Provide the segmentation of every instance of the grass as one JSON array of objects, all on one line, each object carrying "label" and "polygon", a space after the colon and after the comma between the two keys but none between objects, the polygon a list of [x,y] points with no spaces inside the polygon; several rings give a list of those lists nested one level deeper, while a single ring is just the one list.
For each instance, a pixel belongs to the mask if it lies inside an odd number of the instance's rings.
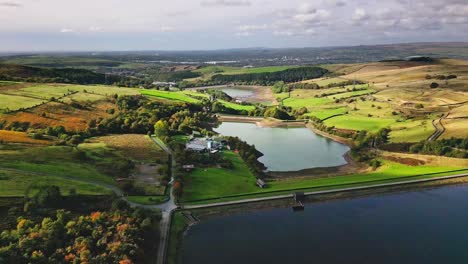
[{"label": "grass", "polygon": [[[100,148],[99,142],[106,146],[121,152],[124,156],[133,160],[140,162],[154,162],[157,160],[163,162],[167,162],[167,154],[156,144],[151,140],[148,136],[139,134],[124,134],[120,135],[111,135],[98,137],[87,140],[90,144],[88,146],[92,146],[93,143],[97,143],[96,147]],[[86,144],[81,144],[79,148],[86,147]]]},{"label": "grass", "polygon": [[168,197],[166,196],[127,196],[126,198],[130,201],[136,203],[146,205],[153,205],[162,203],[168,200]]},{"label": "grass", "polygon": [[180,247],[184,232],[187,228],[188,224],[185,218],[181,212],[175,212],[173,216],[170,229],[169,242],[167,256],[167,263],[172,264],[178,264],[178,251]]},{"label": "grass", "polygon": [[314,97],[310,98],[306,98],[292,97],[284,100],[283,99],[283,104],[286,106],[296,108],[306,107],[309,108],[319,106],[332,102],[334,101],[328,98],[316,98]]},{"label": "grass", "polygon": [[269,182],[266,188],[249,193],[243,193],[236,195],[220,197],[213,199],[201,200],[190,203],[193,204],[201,204],[252,198],[265,197],[284,194],[290,194],[294,191],[300,190],[309,192],[314,191],[329,190],[378,184],[389,183],[408,180],[427,179],[464,173],[468,173],[468,169],[462,167],[450,166],[410,166],[388,161],[384,161],[384,165],[376,171],[368,173],[364,173],[351,175],[330,177],[323,178],[295,179],[281,180]]},{"label": "grass", "polygon": [[394,143],[409,142],[418,142],[426,139],[435,131],[430,120],[419,120],[415,121],[409,121],[407,122],[394,124],[391,128],[392,130],[390,134],[390,142]]},{"label": "grass", "polygon": [[243,110],[247,111],[254,110],[255,108],[255,106],[251,105],[244,105],[233,103],[227,101],[221,100],[217,100],[220,102],[226,107],[231,108],[233,109],[242,111]]},{"label": "grass", "polygon": [[365,130],[371,132],[375,132],[382,128],[387,127],[396,122],[395,119],[382,118],[378,118],[362,116],[345,115],[343,116],[339,116],[328,119],[323,122],[329,127],[333,126],[337,128],[355,130]]},{"label": "grass", "polygon": [[371,90],[363,90],[351,92],[347,92],[333,95],[327,96],[328,98],[333,99],[344,99],[357,96],[363,95],[367,95],[372,93],[375,91],[370,89]]},{"label": "grass", "polygon": [[248,192],[255,192],[258,188],[255,184],[256,179],[249,170],[242,159],[234,152],[227,151],[222,153],[224,157],[233,163],[234,167],[233,169],[212,168],[198,168],[196,169],[185,177],[184,190],[182,201],[187,201],[203,199],[229,195]]},{"label": "grass", "polygon": [[77,194],[90,195],[95,195],[110,194],[111,190],[91,184],[73,180],[61,178],[61,177],[36,174],[25,172],[21,172],[6,170],[0,168],[0,196],[5,197],[16,197],[23,196],[28,189],[33,193],[42,186],[55,185],[61,189],[63,195],[67,195],[71,189],[75,189]]},{"label": "grass", "polygon": [[29,108],[38,105],[42,104],[45,100],[39,99],[40,98],[35,98],[20,96],[15,95],[3,94],[0,93],[0,102],[2,102],[0,106],[0,110],[17,110],[23,108]]},{"label": "grass", "polygon": [[0,130],[0,142],[9,143],[19,143],[34,144],[45,145],[49,145],[53,143],[52,141],[35,139],[31,138],[27,133],[23,132],[12,131],[6,130]]},{"label": "grass", "polygon": [[337,115],[345,114],[348,110],[346,107],[338,107],[336,108],[332,108],[314,109],[309,112],[311,113],[307,113],[306,116],[314,116],[322,120],[328,118],[332,116]]},{"label": "grass", "polygon": [[315,79],[303,81],[305,83],[315,83],[321,87],[325,87],[330,84],[337,84],[345,82],[347,80],[340,78],[318,78],[320,79]]},{"label": "grass", "polygon": [[182,92],[158,91],[160,90],[140,90],[140,93],[147,96],[153,96],[159,98],[183,102],[192,103],[198,103],[201,101],[199,100],[189,96]]},{"label": "grass", "polygon": [[89,150],[86,151],[86,158],[81,158],[76,148],[61,146],[35,147],[27,147],[7,146],[0,149],[0,167],[5,168],[14,169],[26,173],[30,173],[43,175],[57,177],[69,180],[80,180],[107,184],[111,185],[115,183],[112,177],[103,173],[104,167],[113,176],[117,176],[120,172],[114,171],[110,172],[109,167],[117,161],[116,156],[108,150],[102,149],[93,151]]},{"label": "grass", "polygon": [[454,170],[461,169],[460,167],[442,166],[410,166],[388,161],[384,161],[384,165],[374,172],[342,176],[313,179],[296,179],[273,182],[270,185],[269,190],[274,190],[319,187],[323,187],[332,185],[353,184],[396,179],[404,178],[410,176],[435,173],[441,173]]}]

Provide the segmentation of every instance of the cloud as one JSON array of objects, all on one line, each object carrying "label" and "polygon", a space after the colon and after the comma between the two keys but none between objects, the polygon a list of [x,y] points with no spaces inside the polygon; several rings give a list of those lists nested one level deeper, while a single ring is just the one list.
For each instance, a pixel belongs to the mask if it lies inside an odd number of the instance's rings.
[{"label": "cloud", "polygon": [[71,33],[76,32],[72,29],[68,28],[63,28],[59,31],[62,33]]},{"label": "cloud", "polygon": [[9,2],[0,2],[0,7],[10,7],[14,8],[23,7],[23,5],[19,3],[15,2],[7,1]]},{"label": "cloud", "polygon": [[352,20],[356,22],[361,22],[369,19],[370,17],[364,9],[360,8],[356,8],[352,16]]},{"label": "cloud", "polygon": [[163,32],[170,32],[175,30],[175,28],[170,26],[162,26],[161,28],[160,26],[160,31]]},{"label": "cloud", "polygon": [[209,0],[205,1],[203,1],[199,4],[202,6],[207,7],[233,7],[250,6],[251,4],[251,2],[247,0]]},{"label": "cloud", "polygon": [[102,28],[97,26],[91,26],[90,28],[89,26],[89,31],[94,32],[98,32],[102,31]]}]

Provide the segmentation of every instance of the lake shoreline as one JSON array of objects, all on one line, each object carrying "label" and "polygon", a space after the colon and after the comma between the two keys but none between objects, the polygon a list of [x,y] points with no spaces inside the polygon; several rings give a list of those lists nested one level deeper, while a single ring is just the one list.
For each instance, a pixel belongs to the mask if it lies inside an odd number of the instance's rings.
[{"label": "lake shoreline", "polygon": [[[272,170],[265,173],[269,177],[279,179],[284,178],[317,177],[315,178],[350,174],[367,171],[368,166],[357,162],[352,159],[350,152],[350,149],[342,155],[345,163],[337,166],[329,166],[306,168],[298,170],[280,171]],[[311,132],[320,137],[326,138],[349,147],[352,146],[351,142],[345,140],[345,139],[334,136],[316,129],[309,124],[303,121],[285,121],[272,118],[250,117],[242,116],[220,115],[218,118],[219,121],[229,123],[245,123],[254,124],[258,127],[263,128],[308,128]]]},{"label": "lake shoreline", "polygon": [[[421,191],[426,191],[447,186],[460,186],[468,184],[468,175],[467,177],[439,180],[430,182],[402,185],[391,187],[384,187],[372,189],[325,194],[319,195],[307,196],[304,205],[318,204],[344,200],[349,200],[370,197],[375,197],[408,192]],[[235,205],[213,207],[201,209],[183,210],[177,212],[187,211],[196,216],[197,222],[186,223],[183,235],[177,239],[178,249],[183,252],[183,242],[190,231],[190,228],[204,221],[218,217],[230,216],[274,209],[291,208],[296,203],[291,199],[283,199],[279,200],[275,200]],[[178,254],[180,259],[182,254]]]}]

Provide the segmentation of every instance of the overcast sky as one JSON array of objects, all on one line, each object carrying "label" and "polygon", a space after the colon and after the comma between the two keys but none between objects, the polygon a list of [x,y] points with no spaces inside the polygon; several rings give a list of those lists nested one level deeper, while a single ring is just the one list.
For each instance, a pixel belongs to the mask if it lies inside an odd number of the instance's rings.
[{"label": "overcast sky", "polygon": [[439,41],[468,41],[468,0],[387,0],[383,1],[341,0],[180,0],[82,0],[78,1],[64,0],[0,0],[0,51],[51,51],[84,50],[183,50],[258,47],[297,47],[344,46],[366,44]]}]

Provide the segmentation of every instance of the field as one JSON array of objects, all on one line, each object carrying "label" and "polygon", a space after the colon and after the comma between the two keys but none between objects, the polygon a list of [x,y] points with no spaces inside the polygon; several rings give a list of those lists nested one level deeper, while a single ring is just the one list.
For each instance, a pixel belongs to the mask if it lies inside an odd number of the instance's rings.
[{"label": "field", "polygon": [[136,161],[143,162],[154,162],[158,160],[163,163],[167,161],[167,154],[148,137],[149,136],[138,134],[124,134],[122,135],[111,135],[98,137],[87,140],[88,143],[102,143],[106,146],[121,152],[124,156]]},{"label": "field", "polygon": [[22,195],[28,186],[31,185],[38,187],[45,184],[54,184],[64,188],[62,190],[66,195],[68,190],[72,188],[76,189],[77,193],[86,194],[97,194],[110,193],[109,189],[99,186],[115,185],[114,177],[119,177],[120,173],[117,168],[120,161],[119,157],[104,148],[100,148],[92,150],[88,149],[77,150],[77,148],[61,146],[49,146],[45,147],[39,146],[11,145],[0,145],[0,170],[5,176],[1,179],[0,190],[0,196],[15,196]]},{"label": "field", "polygon": [[318,108],[313,110],[309,113],[306,114],[306,116],[314,116],[322,120],[325,119],[329,118],[332,116],[345,114],[348,110],[346,107],[338,107],[334,108]]},{"label": "field", "polygon": [[182,92],[174,92],[155,90],[140,90],[140,93],[147,96],[153,96],[159,98],[176,101],[191,103],[198,103],[201,101],[187,95]]},{"label": "field", "polygon": [[110,190],[96,185],[79,181],[58,177],[19,171],[13,171],[0,168],[0,197],[23,197],[28,189],[32,195],[36,190],[42,186],[54,185],[59,187],[61,190],[63,195],[68,195],[72,189],[76,191],[77,194],[88,195],[94,195],[111,194]]},{"label": "field", "polygon": [[31,144],[48,145],[52,144],[52,141],[39,139],[34,139],[30,137],[27,133],[23,132],[0,130],[0,142],[7,143],[16,143]]},{"label": "field", "polygon": [[445,166],[410,166],[388,161],[385,161],[384,165],[380,168],[377,171],[363,174],[359,174],[316,179],[294,179],[282,181],[272,182],[269,190],[295,189],[296,188],[316,188],[337,185],[356,184],[360,184],[368,182],[372,182],[398,180],[413,176],[428,174],[444,173],[445,172],[465,169],[464,172],[468,171],[467,167]]},{"label": "field", "polygon": [[106,118],[113,116],[108,111],[113,108],[117,114],[118,112],[115,105],[104,100],[94,102],[86,108],[76,108],[69,104],[56,102],[49,102],[33,108],[26,111],[22,111],[0,115],[1,120],[7,121],[9,123],[16,122],[29,122],[33,128],[45,128],[49,126],[55,127],[60,126],[64,126],[68,130],[85,130],[88,126],[88,122],[93,119]]},{"label": "field", "polygon": [[224,157],[232,161],[234,166],[232,170],[217,168],[198,168],[196,169],[185,177],[184,190],[182,201],[191,201],[203,199],[212,198],[229,195],[248,192],[254,192],[259,189],[255,184],[256,179],[251,173],[241,158],[236,153],[227,151],[223,153]]},{"label": "field", "polygon": [[0,110],[1,113],[1,111],[12,110],[17,110],[23,108],[29,108],[44,103],[43,99],[27,97],[12,95],[4,94],[0,94],[0,100],[2,103]]},{"label": "field", "polygon": [[218,100],[226,107],[231,108],[237,110],[243,110],[247,111],[254,110],[255,108],[255,106],[251,105],[243,105],[229,102],[222,100]]}]

